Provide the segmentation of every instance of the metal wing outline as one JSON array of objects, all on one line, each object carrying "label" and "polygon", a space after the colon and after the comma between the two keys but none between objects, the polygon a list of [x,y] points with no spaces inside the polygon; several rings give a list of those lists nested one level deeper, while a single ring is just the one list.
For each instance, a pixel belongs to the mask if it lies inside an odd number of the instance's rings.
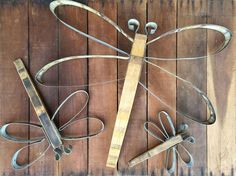
[{"label": "metal wing outline", "polygon": [[192,57],[174,58],[163,58],[153,57],[151,56],[145,57],[146,59],[155,60],[163,60],[167,61],[180,60],[190,60],[203,59],[207,57],[207,55],[215,55],[219,53],[228,46],[229,43],[232,37],[232,32],[227,28],[223,26],[212,24],[198,24],[196,25],[192,25],[179,28],[171,30],[167,32],[162,34],[159,36],[148,42],[147,41],[147,46],[165,37],[170,35],[179,33],[184,31],[196,29],[206,29],[214,31],[219,33],[223,35],[224,37],[224,41],[220,47],[218,49],[211,53],[203,56]]},{"label": "metal wing outline", "polygon": [[55,9],[60,6],[72,6],[86,10],[96,15],[101,18],[113,27],[130,41],[133,42],[133,38],[123,31],[121,27],[120,27],[112,20],[103,14],[90,7],[85,5],[78,2],[73,1],[69,0],[59,0],[61,1],[56,0],[52,2],[51,2],[49,6],[51,11],[56,18],[63,24],[74,31],[92,40],[110,48],[122,54],[129,55],[128,53],[109,44],[95,37],[85,33],[74,27],[70,25],[61,19],[60,18],[55,12]]}]

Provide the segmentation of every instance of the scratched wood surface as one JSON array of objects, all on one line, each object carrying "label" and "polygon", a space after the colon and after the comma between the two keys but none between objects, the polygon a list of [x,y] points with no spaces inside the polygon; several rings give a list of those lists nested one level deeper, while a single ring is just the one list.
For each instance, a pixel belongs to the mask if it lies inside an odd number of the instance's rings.
[{"label": "scratched wood surface", "polygon": [[[125,138],[117,168],[121,171],[121,175],[167,175],[163,170],[165,154],[161,154],[131,169],[127,167],[127,162],[135,156],[156,145],[156,141],[145,133],[142,126],[145,120],[157,121],[157,112],[164,109],[171,114],[173,120],[176,125],[186,121],[189,125],[191,134],[196,138],[196,145],[186,145],[193,155],[195,161],[193,169],[186,168],[181,161],[178,161],[178,168],[174,175],[235,175],[236,163],[236,94],[235,61],[236,53],[234,37],[230,44],[222,53],[204,60],[189,62],[156,61],[155,63],[174,73],[191,81],[206,92],[216,107],[217,120],[214,125],[206,127],[187,120],[156,101],[139,86],[128,128]],[[117,53],[83,37],[70,30],[58,22],[49,10],[48,6],[51,0],[0,0],[0,126],[6,122],[21,121],[38,123],[38,121],[13,65],[15,59],[21,57],[33,76],[43,65],[58,58],[72,55],[95,54],[111,54],[116,55]],[[105,167],[123,83],[119,81],[97,86],[67,87],[58,88],[37,86],[51,116],[57,107],[70,92],[82,88],[90,93],[90,102],[83,115],[94,115],[99,117],[106,123],[105,131],[96,138],[77,142],[70,142],[73,146],[74,152],[70,155],[65,157],[59,162],[54,161],[53,152],[49,152],[43,158],[28,169],[20,171],[14,171],[10,165],[12,154],[24,144],[16,144],[0,139],[0,175],[89,175],[114,175],[116,171]],[[107,1],[101,0],[93,1],[79,0],[103,13],[113,20],[132,36],[127,27],[128,18],[136,18],[141,22],[140,31],[144,33],[144,25],[149,21],[157,22],[159,26],[158,35],[171,29],[188,25],[202,23],[210,23],[223,25],[230,29],[234,36],[236,27],[235,17],[236,7],[235,0],[167,0]],[[46,79],[58,84],[88,84],[125,77],[127,62],[123,61],[100,59],[74,61],[60,65],[48,73]],[[145,84],[168,102],[172,108],[181,109],[189,108],[191,113],[203,119],[207,113],[207,108],[199,102],[193,94],[187,98],[180,82],[159,70],[148,65],[144,65],[141,81]],[[174,35],[149,46],[147,50],[147,55],[169,57],[206,54],[220,42],[219,36],[214,33],[202,30],[191,33]],[[58,9],[58,14],[69,23],[88,33],[129,52],[131,48],[131,44],[108,24],[91,14],[75,8],[66,7]],[[57,125],[62,124],[82,105],[76,101],[71,101],[64,111],[60,112],[56,121]],[[20,136],[29,138],[38,134],[34,129],[15,128],[11,130]],[[82,134],[90,132],[96,126],[83,124],[65,132],[73,133],[78,131]],[[29,159],[36,154],[37,150],[29,148],[25,158]]]}]

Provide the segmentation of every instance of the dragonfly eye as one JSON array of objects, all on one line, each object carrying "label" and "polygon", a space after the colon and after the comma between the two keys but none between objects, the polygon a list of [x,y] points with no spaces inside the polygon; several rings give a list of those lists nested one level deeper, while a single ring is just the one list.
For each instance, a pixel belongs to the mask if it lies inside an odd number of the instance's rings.
[{"label": "dragonfly eye", "polygon": [[148,22],[145,27],[145,31],[146,35],[153,34],[156,32],[158,25],[154,22]]},{"label": "dragonfly eye", "polygon": [[72,152],[72,146],[70,144],[68,147],[64,147],[64,152],[67,156],[68,155]]},{"label": "dragonfly eye", "polygon": [[128,24],[128,26],[129,30],[134,31],[136,33],[138,31],[140,24],[138,20],[136,19],[129,19]]},{"label": "dragonfly eye", "polygon": [[54,149],[55,155],[55,159],[56,161],[60,160],[63,153],[62,149],[58,148],[56,148]]}]

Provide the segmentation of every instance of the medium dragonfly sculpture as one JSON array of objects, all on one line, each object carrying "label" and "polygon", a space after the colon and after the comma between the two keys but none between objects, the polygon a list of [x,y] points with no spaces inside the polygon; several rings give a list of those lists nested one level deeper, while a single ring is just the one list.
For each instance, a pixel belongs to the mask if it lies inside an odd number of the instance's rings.
[{"label": "medium dragonfly sculpture", "polygon": [[[65,146],[64,141],[73,141],[86,139],[94,137],[104,130],[104,124],[99,118],[93,117],[89,117],[77,118],[82,112],[86,107],[89,100],[89,96],[87,92],[83,90],[79,90],[74,92],[67,97],[59,106],[56,110],[52,117],[50,118],[44,105],[38,93],[35,88],[27,71],[21,59],[17,59],[14,63],[18,73],[25,88],[35,111],[40,122],[40,125],[31,123],[19,122],[15,122],[4,124],[0,129],[0,136],[10,141],[21,143],[26,143],[27,145],[21,148],[14,153],[11,164],[13,168],[17,170],[26,168],[30,166],[43,157],[48,150],[52,148],[55,154],[55,159],[59,161],[63,154],[69,155],[72,151],[72,145]],[[84,96],[86,100],[81,109],[74,115],[65,123],[58,128],[56,126],[54,122],[56,116],[59,112],[66,104],[70,100],[77,95],[81,95]],[[99,124],[99,129],[95,132],[89,134],[83,135],[71,135],[60,134],[70,127],[74,126],[79,124],[83,119],[86,123],[91,121],[91,120]],[[44,133],[40,136],[30,138],[29,139],[27,135],[25,138],[21,138],[7,131],[12,127],[21,127],[21,129],[25,128],[25,127],[29,129],[29,127],[33,130],[39,130]],[[32,159],[30,162],[27,160],[22,162],[22,158],[25,157],[24,152],[28,151],[29,147],[31,148],[35,147],[38,152]]]},{"label": "medium dragonfly sculpture", "polygon": [[[182,143],[184,142],[195,143],[195,140],[193,136],[190,136],[188,132],[187,133],[188,125],[186,124],[180,124],[178,129],[176,132],[176,130],[173,123],[171,118],[167,112],[163,111],[162,111],[158,113],[158,120],[161,127],[160,127],[154,123],[155,122],[149,121],[144,123],[144,130],[150,135],[162,143],[129,161],[129,167],[132,167],[144,161],[157,155],[162,152],[166,151],[166,159],[165,163],[167,171],[170,175],[174,173],[176,169],[177,160],[177,156],[178,154],[178,158],[182,160],[187,167],[192,167],[194,163],[193,157],[192,156]],[[170,133],[166,132],[170,130]],[[181,152],[177,151],[181,149]],[[184,157],[181,156],[184,154]]]},{"label": "medium dragonfly sculpture", "polygon": [[[128,28],[134,32],[134,37],[129,36],[124,30],[108,17],[92,8],[83,4],[74,1],[62,0],[58,0],[50,3],[50,10],[60,22],[70,29],[91,40],[107,47],[119,53],[121,55],[88,55],[72,56],[59,59],[49,63],[39,70],[35,77],[36,81],[44,85],[47,85],[43,79],[44,75],[47,71],[61,63],[76,60],[89,59],[94,58],[98,59],[100,58],[109,60],[114,59],[124,60],[128,61],[128,65],[125,78],[116,120],[107,161],[107,166],[110,167],[115,168],[118,160],[128,124],[135,97],[137,86],[140,85],[159,102],[163,104],[175,112],[199,123],[208,125],[214,123],[216,119],[214,108],[211,102],[205,93],[189,81],[188,81],[181,77],[176,75],[155,63],[152,61],[159,60],[169,60],[167,61],[176,60],[193,60],[205,58],[208,56],[185,57],[179,58],[162,58],[145,56],[146,51],[146,47],[153,45],[158,41],[174,34],[181,33],[185,31],[195,30],[199,29],[204,30],[211,30],[220,33],[224,38],[222,45],[216,50],[209,54],[215,55],[224,49],[228,44],[232,35],[229,29],[222,26],[211,24],[201,24],[183,27],[169,31],[151,40],[148,40],[148,36],[154,34],[159,26],[154,22],[148,22],[145,26],[145,34],[138,33],[140,24],[138,20],[134,19],[130,19],[128,22]],[[148,64],[152,67],[156,68],[170,76],[176,78],[177,80],[197,94],[203,102],[207,105],[209,114],[207,120],[202,120],[179,110],[175,110],[159,96],[140,81],[140,77],[142,70],[143,64]],[[99,17],[110,25],[127,39],[132,45],[131,52],[127,52],[82,31],[63,20],[56,12],[59,6],[70,6],[85,10],[90,13]]]}]

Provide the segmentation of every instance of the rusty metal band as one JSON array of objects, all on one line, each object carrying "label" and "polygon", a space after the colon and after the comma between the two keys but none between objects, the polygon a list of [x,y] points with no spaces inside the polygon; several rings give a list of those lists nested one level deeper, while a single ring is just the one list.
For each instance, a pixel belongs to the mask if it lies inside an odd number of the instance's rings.
[{"label": "rusty metal band", "polygon": [[[176,169],[177,159],[177,155],[184,163],[187,167],[192,167],[194,163],[193,157],[190,153],[181,143],[185,141],[192,143],[194,143],[195,139],[191,136],[189,135],[187,131],[188,127],[186,124],[181,124],[179,127],[178,131],[176,131],[173,123],[168,113],[164,111],[162,111],[158,113],[158,121],[161,127],[160,127],[153,122],[149,121],[144,123],[144,130],[150,135],[159,141],[161,144],[149,150],[129,161],[129,167],[132,167],[140,163],[157,155],[162,152],[166,151],[166,162],[165,160],[167,172],[170,174],[174,173]],[[178,147],[181,147],[186,153],[188,157],[187,159],[181,157],[181,153],[178,152]],[[171,129],[170,132],[172,134],[168,134],[166,128],[163,123],[163,118],[168,121],[168,125]],[[150,127],[151,126],[156,129],[155,130],[159,132],[161,136],[158,136],[154,131],[153,133]],[[171,159],[170,166],[168,166],[168,164]],[[172,155],[169,154],[172,153]]]},{"label": "rusty metal band", "polygon": [[59,7],[60,6],[72,6],[86,10],[96,15],[113,26],[116,30],[126,37],[129,41],[133,42],[133,39],[126,33],[113,21],[109,18],[103,14],[90,7],[85,5],[78,2],[67,0],[57,0],[50,3],[50,9],[51,11],[60,22],[69,28],[78,33],[86,37],[112,49],[122,54],[129,55],[128,53],[109,44],[90,35],[85,33],[74,27],[68,24],[64,21],[55,13],[55,9]]}]

